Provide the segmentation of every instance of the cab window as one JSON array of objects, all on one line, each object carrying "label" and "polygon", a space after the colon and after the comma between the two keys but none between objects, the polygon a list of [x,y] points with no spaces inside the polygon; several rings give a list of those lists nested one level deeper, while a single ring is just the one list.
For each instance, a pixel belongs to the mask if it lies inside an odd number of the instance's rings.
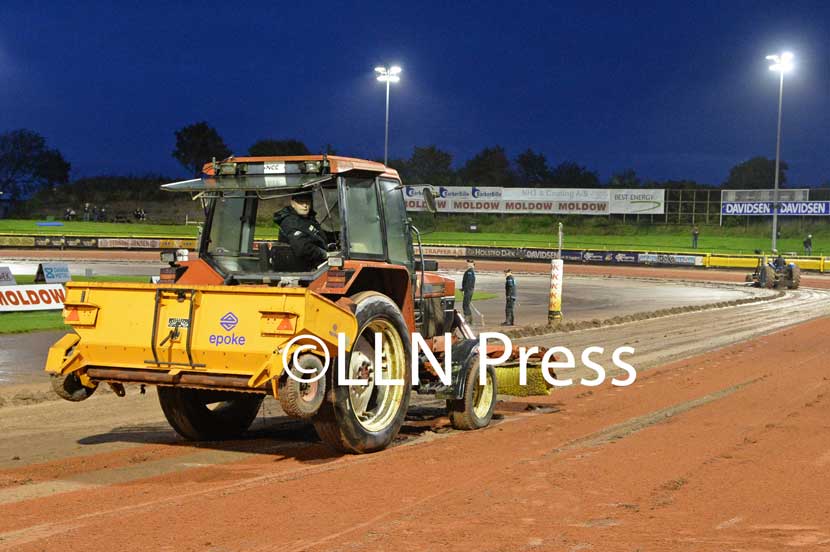
[{"label": "cab window", "polygon": [[345,207],[347,215],[347,238],[350,257],[384,258],[384,247],[380,213],[374,178],[344,178],[344,185]]}]

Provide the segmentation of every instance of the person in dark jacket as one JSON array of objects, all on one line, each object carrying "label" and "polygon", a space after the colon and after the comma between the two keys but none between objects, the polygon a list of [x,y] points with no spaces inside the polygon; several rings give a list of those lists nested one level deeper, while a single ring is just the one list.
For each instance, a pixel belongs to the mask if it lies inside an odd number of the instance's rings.
[{"label": "person in dark jacket", "polygon": [[290,245],[294,256],[309,269],[314,268],[327,259],[325,235],[315,217],[315,213],[312,208],[312,193],[302,193],[291,197],[290,205],[274,214],[274,221],[280,228],[278,241]]},{"label": "person in dark jacket", "polygon": [[514,325],[514,307],[516,299],[516,286],[515,281],[512,275],[512,271],[509,268],[505,270],[505,297],[506,301],[505,312],[505,322],[502,323],[502,326],[510,326]]},{"label": "person in dark jacket", "polygon": [[810,256],[812,255],[812,251],[813,247],[812,242],[812,235],[808,234],[807,238],[804,240],[803,245],[804,247],[805,255]]},{"label": "person in dark jacket", "polygon": [[467,259],[467,268],[463,276],[462,282],[463,302],[463,312],[467,321],[472,321],[471,303],[475,287],[475,262],[471,259]]},{"label": "person in dark jacket", "polygon": [[778,251],[777,249],[773,249],[772,252],[776,257],[772,262],[773,267],[777,269],[781,269],[785,268],[787,263],[783,257]]}]

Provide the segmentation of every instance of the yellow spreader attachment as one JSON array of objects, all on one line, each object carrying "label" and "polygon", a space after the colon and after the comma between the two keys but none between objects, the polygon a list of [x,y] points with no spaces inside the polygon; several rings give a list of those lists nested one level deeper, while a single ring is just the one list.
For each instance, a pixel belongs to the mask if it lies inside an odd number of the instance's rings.
[{"label": "yellow spreader attachment", "polygon": [[[147,383],[244,391],[277,393],[276,379],[282,374],[284,353],[290,359],[294,348],[304,345],[315,345],[306,352],[323,357],[327,352],[334,363],[337,354],[338,334],[343,334],[346,350],[350,350],[357,334],[357,322],[351,310],[305,288],[286,288],[263,286],[186,286],[120,283],[68,283],[63,318],[76,332],[64,337],[50,348],[45,371],[60,375],[76,374],[84,386],[94,387],[96,381]],[[314,336],[316,340],[297,336]]]},{"label": "yellow spreader attachment", "polygon": [[548,396],[553,386],[544,379],[541,368],[538,366],[531,365],[527,367],[527,385],[520,385],[520,370],[518,366],[498,366],[495,368],[498,393],[500,394],[523,397],[528,396]]}]

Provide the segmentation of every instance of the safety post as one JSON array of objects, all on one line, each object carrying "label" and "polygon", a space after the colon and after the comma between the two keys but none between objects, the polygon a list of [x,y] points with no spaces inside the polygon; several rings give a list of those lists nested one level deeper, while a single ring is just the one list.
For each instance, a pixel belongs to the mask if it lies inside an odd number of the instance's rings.
[{"label": "safety post", "polygon": [[561,321],[562,317],[561,302],[562,304],[562,292],[564,265],[562,259],[551,259],[551,270],[550,293],[548,317],[548,325],[554,325]]}]

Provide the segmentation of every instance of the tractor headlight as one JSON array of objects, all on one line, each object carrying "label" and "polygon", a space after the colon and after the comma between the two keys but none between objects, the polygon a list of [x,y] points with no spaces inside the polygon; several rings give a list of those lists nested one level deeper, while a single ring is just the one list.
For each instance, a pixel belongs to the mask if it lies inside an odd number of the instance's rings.
[{"label": "tractor headlight", "polygon": [[187,261],[189,256],[189,251],[186,249],[172,249],[168,250],[163,250],[160,255],[161,261],[170,264],[171,266],[175,264],[180,261]]}]

